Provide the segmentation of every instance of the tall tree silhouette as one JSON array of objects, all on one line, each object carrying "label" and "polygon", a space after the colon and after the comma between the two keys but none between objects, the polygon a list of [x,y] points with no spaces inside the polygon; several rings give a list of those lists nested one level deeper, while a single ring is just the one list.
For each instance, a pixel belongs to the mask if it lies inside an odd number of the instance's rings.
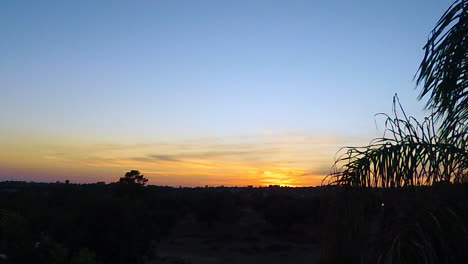
[{"label": "tall tree silhouette", "polygon": [[144,175],[140,174],[141,173],[137,170],[131,170],[131,171],[126,173],[125,176],[120,178],[119,182],[120,184],[129,185],[139,185],[143,186],[147,183],[148,179],[144,178]]}]

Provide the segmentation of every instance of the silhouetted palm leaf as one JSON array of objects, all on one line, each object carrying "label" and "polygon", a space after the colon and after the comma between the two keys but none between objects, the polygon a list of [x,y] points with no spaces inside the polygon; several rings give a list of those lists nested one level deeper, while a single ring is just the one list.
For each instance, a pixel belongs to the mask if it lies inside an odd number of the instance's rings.
[{"label": "silhouetted palm leaf", "polygon": [[447,136],[457,126],[462,125],[466,127],[466,123],[468,119],[468,12],[468,0],[456,0],[443,15],[430,35],[427,44],[424,46],[425,54],[424,58],[420,65],[417,75],[417,85],[422,84],[422,91],[419,100],[429,94],[429,99],[426,106],[429,109],[433,109],[438,118],[443,118],[442,129],[442,134]]},{"label": "silhouetted palm leaf", "polygon": [[[396,187],[430,185],[439,182],[462,182],[468,178],[468,151],[467,147],[468,139],[468,132],[460,127],[452,131],[449,138],[444,137],[437,133],[433,116],[426,117],[422,123],[418,122],[415,118],[406,115],[395,95],[393,108],[394,118],[382,113],[386,118],[386,129],[383,137],[374,139],[367,147],[350,147],[344,148],[345,152],[336,160],[333,172],[324,179],[328,184],[346,185],[356,187]],[[400,111],[403,117],[398,116]]]},{"label": "silhouetted palm leaf", "polygon": [[[398,101],[403,118],[399,118],[397,111],[397,97],[394,98],[394,119],[384,114],[387,118],[385,131],[391,136],[374,139],[367,147],[348,147],[343,155],[336,160],[333,172],[323,180],[329,183],[363,187],[396,187],[422,185],[429,185],[442,181],[452,182],[463,181],[467,178],[468,162],[468,79],[468,0],[456,0],[443,15],[430,35],[427,43],[424,47],[425,55],[418,70],[417,85],[422,84],[422,90],[419,99],[429,95],[429,99],[426,107],[433,110],[433,114],[426,118],[420,123],[412,117],[407,117]],[[442,120],[441,128],[437,133],[435,120]]]}]

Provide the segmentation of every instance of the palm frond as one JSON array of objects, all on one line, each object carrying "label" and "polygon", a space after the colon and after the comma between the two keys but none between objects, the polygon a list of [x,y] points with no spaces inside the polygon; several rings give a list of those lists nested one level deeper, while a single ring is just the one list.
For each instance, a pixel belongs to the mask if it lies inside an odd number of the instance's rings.
[{"label": "palm frond", "polygon": [[426,45],[424,47],[425,55],[415,76],[417,85],[422,85],[422,90],[418,99],[429,96],[426,108],[434,110],[436,117],[443,120],[441,128],[442,135],[447,135],[456,127],[461,124],[466,124],[468,120],[468,8],[468,0],[457,0],[451,5],[438,22],[430,35]]},{"label": "palm frond", "polygon": [[438,182],[461,182],[468,177],[468,151],[467,147],[468,139],[467,130],[460,127],[450,133],[449,137],[442,137],[437,133],[434,115],[427,117],[421,123],[411,116],[407,116],[395,95],[393,105],[393,117],[383,114],[386,118],[386,127],[383,137],[372,140],[368,146],[362,147],[348,147],[343,149],[342,153],[336,160],[331,173],[324,179],[324,183],[335,185],[344,185],[356,187],[397,187],[431,185]]}]

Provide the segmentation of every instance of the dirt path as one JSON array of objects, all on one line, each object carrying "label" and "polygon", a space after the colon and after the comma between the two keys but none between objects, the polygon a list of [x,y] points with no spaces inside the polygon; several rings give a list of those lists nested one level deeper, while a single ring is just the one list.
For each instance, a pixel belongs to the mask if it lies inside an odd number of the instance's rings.
[{"label": "dirt path", "polygon": [[202,264],[235,264],[239,263],[244,264],[255,264],[259,263],[280,264],[293,263],[297,264],[308,263],[318,263],[319,249],[317,244],[279,240],[278,238],[269,238],[263,237],[252,239],[241,239],[230,237],[216,238],[201,234],[172,237],[162,242],[159,247],[158,252],[159,256],[164,260],[163,263],[179,263]]}]

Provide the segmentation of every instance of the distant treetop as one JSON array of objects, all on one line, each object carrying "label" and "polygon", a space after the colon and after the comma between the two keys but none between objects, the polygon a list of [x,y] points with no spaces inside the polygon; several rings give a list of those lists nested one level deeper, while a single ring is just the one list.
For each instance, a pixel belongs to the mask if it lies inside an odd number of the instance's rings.
[{"label": "distant treetop", "polygon": [[148,179],[144,178],[144,175],[140,174],[141,173],[137,170],[131,170],[131,171],[126,173],[125,176],[120,178],[118,183],[123,184],[129,185],[133,185],[134,184],[143,186],[147,183]]}]

